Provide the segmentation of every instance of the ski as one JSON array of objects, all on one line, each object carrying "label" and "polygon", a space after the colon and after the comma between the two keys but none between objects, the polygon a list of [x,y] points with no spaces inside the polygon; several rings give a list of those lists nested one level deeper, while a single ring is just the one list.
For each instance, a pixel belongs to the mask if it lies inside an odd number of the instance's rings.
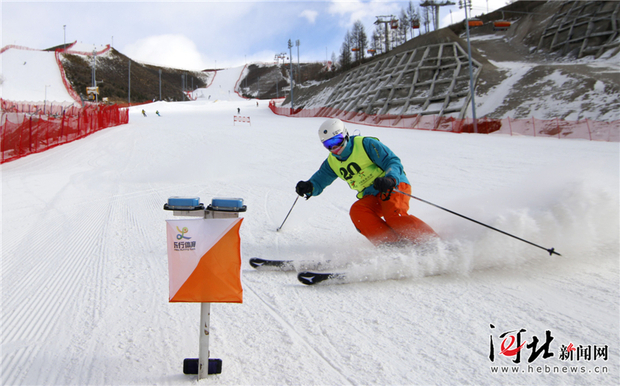
[{"label": "ski", "polygon": [[291,271],[295,269],[293,262],[293,260],[277,260],[257,258],[255,257],[249,260],[249,264],[254,268],[260,270],[276,270]]},{"label": "ski", "polygon": [[291,260],[285,260],[265,259],[254,257],[249,260],[249,264],[255,269],[260,270],[298,271],[321,270],[333,269],[335,265],[328,261],[300,260],[299,261]]},{"label": "ski", "polygon": [[298,273],[298,280],[302,283],[306,285],[314,285],[323,282],[328,281],[337,280],[341,281],[345,279],[345,273],[323,273],[307,271]]}]

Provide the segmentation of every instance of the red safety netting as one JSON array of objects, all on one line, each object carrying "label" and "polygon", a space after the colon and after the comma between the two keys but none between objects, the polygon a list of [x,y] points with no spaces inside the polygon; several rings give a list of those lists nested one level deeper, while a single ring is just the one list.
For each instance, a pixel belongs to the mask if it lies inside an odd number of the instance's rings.
[{"label": "red safety netting", "polygon": [[[581,139],[601,141],[620,142],[620,120],[608,122],[588,120],[570,121],[557,118],[544,120],[535,118],[523,119],[517,119],[505,118],[501,120],[482,118],[476,120],[476,128],[478,133],[496,133],[512,135]],[[460,133],[474,133],[473,119],[469,118],[459,119],[451,117],[442,117],[430,115],[370,115],[363,113],[350,112],[326,107],[305,109],[292,109],[288,107],[276,107],[276,101],[272,100],[269,104],[270,109],[277,115],[296,117],[321,117],[338,118],[344,121],[374,126],[424,130]]]},{"label": "red safety netting", "polygon": [[2,110],[0,121],[0,143],[1,163],[18,159],[30,154],[44,151],[53,147],[80,139],[105,128],[128,123],[129,117],[128,109],[113,105],[88,105],[82,108],[71,106],[63,108],[59,106],[42,106],[12,103],[0,99]]},{"label": "red safety netting", "polygon": [[49,115],[58,117],[64,114],[71,115],[77,115],[82,108],[78,103],[67,103],[43,102],[37,103],[8,101],[0,98],[0,110],[4,113],[12,112],[17,113],[38,114]]},{"label": "red safety netting", "polygon": [[60,50],[56,50],[55,53],[55,59],[59,69],[61,76],[61,78],[66,89],[69,94],[76,102],[80,102],[82,100],[81,99],[77,92],[71,87],[70,83],[67,78],[65,70],[60,58]]}]

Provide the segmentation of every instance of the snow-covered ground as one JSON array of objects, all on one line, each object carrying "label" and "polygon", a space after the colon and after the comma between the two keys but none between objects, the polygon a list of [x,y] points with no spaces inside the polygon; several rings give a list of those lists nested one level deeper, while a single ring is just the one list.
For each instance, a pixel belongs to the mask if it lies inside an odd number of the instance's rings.
[{"label": "snow-covered ground", "polygon": [[[347,213],[356,196],[343,181],[336,181],[321,196],[297,202],[282,230],[276,233],[295,199],[295,182],[311,177],[327,154],[316,137],[322,118],[289,118],[272,115],[265,101],[242,100],[232,90],[242,68],[218,72],[204,97],[194,102],[156,103],[132,109],[129,124],[110,128],[78,141],[2,165],[2,384],[81,385],[196,384],[196,377],[181,374],[183,358],[198,357],[199,304],[169,303],[165,221],[173,216],[161,208],[169,195],[199,196],[205,204],[215,197],[243,197],[248,208],[241,228],[244,304],[213,304],[211,311],[211,357],[223,359],[223,373],[210,376],[199,384],[236,385],[308,384],[312,385],[541,384],[618,384],[620,380],[619,144],[612,143],[494,135],[455,134],[349,125],[349,131],[378,137],[401,157],[413,186],[412,194],[562,253],[551,257],[544,251],[412,199],[410,212],[428,222],[442,237],[436,253],[376,249],[354,230]],[[257,272],[246,263],[253,256],[270,258],[319,259],[349,262],[350,284],[308,287],[299,284],[293,272]],[[500,355],[502,349],[513,349],[525,342],[520,357]],[[238,109],[252,124],[232,123]],[[573,343],[572,360],[563,359],[562,351]]]},{"label": "snow-covered ground", "polygon": [[0,97],[14,102],[21,101],[39,103],[39,102],[72,104],[76,101],[71,97],[63,83],[60,71],[56,62],[54,52],[23,49],[15,48],[10,48],[1,54],[0,67]]},{"label": "snow-covered ground", "polygon": [[245,99],[235,92],[237,83],[240,81],[242,75],[247,74],[246,67],[244,66],[239,67],[227,70],[213,72],[207,88],[200,88],[192,92],[192,99],[201,100],[204,102],[235,101],[241,101]]},{"label": "snow-covered ground", "polygon": [[477,116],[482,117],[489,115],[496,117],[551,119],[559,118],[571,121],[587,119],[609,122],[620,120],[620,99],[618,93],[618,73],[620,73],[620,53],[616,50],[609,50],[597,58],[590,56],[577,59],[570,55],[563,58],[538,52],[534,55],[535,47],[527,48],[503,35],[485,34],[472,37],[472,46],[492,63],[506,79],[483,94],[478,87],[476,98],[476,106]]}]

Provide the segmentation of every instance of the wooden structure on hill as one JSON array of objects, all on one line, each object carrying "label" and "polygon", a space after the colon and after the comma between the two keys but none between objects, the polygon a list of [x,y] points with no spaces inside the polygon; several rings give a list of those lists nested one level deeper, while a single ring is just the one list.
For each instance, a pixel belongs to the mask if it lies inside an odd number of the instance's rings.
[{"label": "wooden structure on hill", "polygon": [[551,51],[561,51],[565,54],[576,51],[578,58],[594,54],[597,58],[608,49],[620,45],[616,38],[620,37],[620,1],[570,1],[563,4],[559,12],[554,14],[541,36],[537,49],[545,49]]},{"label": "wooden structure on hill", "polygon": [[[457,42],[450,42],[425,46],[406,51],[359,67],[349,72],[328,98],[324,107],[326,112],[333,109],[347,112],[351,117],[361,113],[372,115],[440,115],[455,114],[459,118],[463,118],[471,98],[471,92],[469,84],[468,54]],[[482,69],[482,65],[473,59],[474,72],[474,84]]]}]

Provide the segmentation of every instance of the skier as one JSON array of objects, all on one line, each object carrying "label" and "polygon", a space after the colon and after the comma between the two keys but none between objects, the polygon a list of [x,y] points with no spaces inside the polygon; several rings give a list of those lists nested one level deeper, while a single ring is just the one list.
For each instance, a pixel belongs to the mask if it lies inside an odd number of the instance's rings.
[{"label": "skier", "polygon": [[157,116],[161,116],[158,110],[157,109],[156,114]]},{"label": "skier", "polygon": [[352,189],[358,191],[358,199],[350,209],[350,217],[357,230],[376,246],[383,245],[400,245],[419,244],[438,236],[431,227],[416,217],[408,213],[410,197],[393,191],[394,188],[411,195],[411,187],[399,158],[375,137],[350,136],[343,122],[338,119],[328,119],[319,128],[319,137],[324,146],[330,153],[317,172],[307,181],[299,181],[296,186],[296,193],[307,198],[317,196],[338,177],[346,181]]},{"label": "skier", "polygon": [[147,116],[145,111],[143,108],[142,113],[145,118]]}]

